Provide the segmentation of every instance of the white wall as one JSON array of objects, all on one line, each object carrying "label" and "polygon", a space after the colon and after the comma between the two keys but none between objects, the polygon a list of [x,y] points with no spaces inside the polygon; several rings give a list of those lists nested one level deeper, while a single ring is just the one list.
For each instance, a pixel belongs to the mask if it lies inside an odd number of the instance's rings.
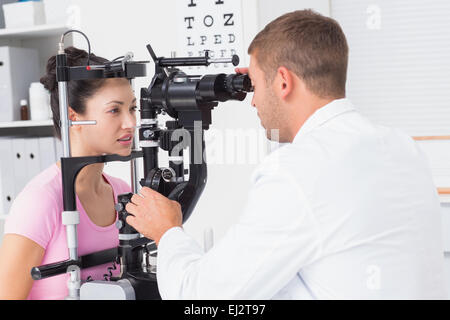
[{"label": "white wall", "polygon": [[442,214],[442,218],[443,226],[442,224],[444,239],[444,248],[445,264],[446,276],[447,290],[450,294],[450,231],[450,203],[442,203],[441,206]]},{"label": "white wall", "polygon": [[279,0],[275,1],[271,0],[258,0],[258,15],[259,25],[260,29],[261,29],[272,20],[281,15],[292,11],[304,9],[309,8],[321,14],[328,16],[330,15],[330,5],[329,0]]},{"label": "white wall", "polygon": [[[449,34],[440,30],[448,30],[450,7],[447,0],[435,0],[432,5],[419,0],[412,1],[408,0],[400,1],[379,0],[375,2],[368,0],[331,0],[331,16],[339,22],[347,38],[350,50],[347,80],[347,95],[359,110],[374,122],[400,129],[411,136],[448,136],[448,122],[450,118],[448,106],[450,85],[448,56],[449,44]],[[436,187],[450,187],[450,140],[426,140],[417,142],[428,157]],[[447,275],[447,288],[450,293],[450,203],[441,195],[441,202],[443,224],[445,259]]]}]

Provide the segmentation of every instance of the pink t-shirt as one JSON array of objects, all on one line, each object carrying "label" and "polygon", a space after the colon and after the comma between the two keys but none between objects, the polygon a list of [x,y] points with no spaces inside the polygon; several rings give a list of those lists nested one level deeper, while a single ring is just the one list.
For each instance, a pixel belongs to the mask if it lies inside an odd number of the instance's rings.
[{"label": "pink t-shirt", "polygon": [[[66,238],[66,229],[61,220],[63,208],[62,183],[62,174],[58,166],[54,164],[32,179],[19,194],[12,205],[10,212],[5,224],[5,234],[10,233],[22,235],[32,240],[45,249],[45,253],[41,265],[67,260],[69,257]],[[106,227],[97,226],[90,220],[77,196],[76,203],[80,216],[80,222],[77,227],[78,241],[78,255],[80,256],[102,250],[117,247],[119,243],[118,236],[118,230],[114,223]],[[27,299],[63,299],[68,295],[67,282],[69,275],[67,273],[45,279],[35,281]],[[131,192],[130,186],[122,180],[103,173],[104,180],[112,186],[114,197],[110,200],[116,203],[118,195]],[[81,270],[81,275],[83,282],[89,275],[95,280],[103,280],[103,275],[107,273],[107,267],[112,267],[112,263]],[[117,275],[119,271],[118,265],[113,274]]]}]

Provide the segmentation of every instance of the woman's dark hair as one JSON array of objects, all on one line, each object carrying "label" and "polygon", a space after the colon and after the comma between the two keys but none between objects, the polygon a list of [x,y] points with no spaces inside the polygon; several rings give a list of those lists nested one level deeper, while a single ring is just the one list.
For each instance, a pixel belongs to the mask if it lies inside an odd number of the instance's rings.
[{"label": "woman's dark hair", "polygon": [[[91,79],[87,80],[68,81],[68,94],[69,106],[76,112],[80,114],[84,114],[86,110],[86,100],[93,96],[103,85],[106,79]],[[55,136],[61,140],[60,114],[59,103],[58,83],[56,77],[56,56],[51,56],[48,61],[46,68],[46,75],[40,78],[40,81],[50,93],[50,100],[53,117]],[[65,49],[65,52],[67,56],[67,62],[68,66],[83,66],[87,65],[88,53],[85,51],[72,46]],[[90,56],[90,65],[105,64],[103,63],[109,62],[106,58],[99,57],[91,53]]]}]

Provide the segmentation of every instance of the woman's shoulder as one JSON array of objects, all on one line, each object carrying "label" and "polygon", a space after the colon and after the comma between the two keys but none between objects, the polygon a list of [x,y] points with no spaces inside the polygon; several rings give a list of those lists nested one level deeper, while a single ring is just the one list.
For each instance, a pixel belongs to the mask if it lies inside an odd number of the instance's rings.
[{"label": "woman's shoulder", "polygon": [[61,175],[59,169],[55,163],[54,167],[49,167],[30,180],[23,190],[16,196],[9,211],[4,228],[4,233],[13,233],[22,235],[36,242],[44,248],[46,248],[48,243],[51,238],[56,227],[60,224],[62,205],[62,186]]},{"label": "woman's shoulder", "polygon": [[26,185],[19,195],[36,196],[48,195],[58,199],[62,196],[62,183],[61,172],[59,168],[55,163],[41,172],[30,180]]},{"label": "woman's shoulder", "polygon": [[62,184],[61,173],[56,164],[54,164],[47,168],[31,179],[21,191],[16,196],[10,209],[11,213],[24,210],[26,208],[43,209],[38,211],[47,211],[47,215],[50,208],[55,208],[62,205]]}]

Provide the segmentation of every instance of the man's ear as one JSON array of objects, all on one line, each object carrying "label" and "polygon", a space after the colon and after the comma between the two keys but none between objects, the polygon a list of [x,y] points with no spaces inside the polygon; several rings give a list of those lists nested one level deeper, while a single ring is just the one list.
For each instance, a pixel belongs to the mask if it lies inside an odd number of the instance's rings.
[{"label": "man's ear", "polygon": [[292,72],[285,67],[282,66],[277,69],[277,73],[276,90],[278,93],[279,97],[283,100],[287,99],[290,94],[292,93],[294,85],[294,81],[293,77]]}]

